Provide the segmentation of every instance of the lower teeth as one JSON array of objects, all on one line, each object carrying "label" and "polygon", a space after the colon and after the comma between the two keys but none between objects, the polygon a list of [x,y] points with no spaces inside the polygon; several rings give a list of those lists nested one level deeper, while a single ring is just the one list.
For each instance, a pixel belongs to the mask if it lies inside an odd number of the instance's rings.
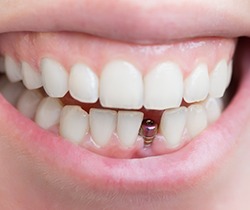
[{"label": "lower teeth", "polygon": [[188,107],[183,106],[179,108],[165,110],[162,115],[161,120],[158,119],[157,123],[150,119],[143,120],[144,113],[137,111],[117,111],[105,109],[99,109],[91,108],[88,114],[80,106],[74,105],[65,105],[58,99],[48,97],[44,97],[40,90],[25,90],[24,86],[20,82],[16,83],[10,83],[3,75],[0,79],[0,90],[3,96],[25,116],[36,122],[42,128],[55,132],[74,144],[80,145],[92,151],[106,156],[124,158],[135,158],[151,155],[158,155],[177,150],[199,134],[211,124],[217,120],[220,116],[224,106],[222,98],[219,99],[209,98],[202,102],[193,104]]}]

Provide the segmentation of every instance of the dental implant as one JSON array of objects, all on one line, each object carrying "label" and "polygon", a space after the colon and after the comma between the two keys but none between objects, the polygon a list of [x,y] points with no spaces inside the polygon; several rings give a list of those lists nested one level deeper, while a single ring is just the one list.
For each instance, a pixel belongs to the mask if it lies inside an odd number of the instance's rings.
[{"label": "dental implant", "polygon": [[156,124],[153,120],[149,119],[144,119],[142,122],[141,127],[139,133],[139,135],[143,137],[144,141],[144,146],[150,146],[153,142],[156,135],[158,131],[158,127],[157,122]]}]

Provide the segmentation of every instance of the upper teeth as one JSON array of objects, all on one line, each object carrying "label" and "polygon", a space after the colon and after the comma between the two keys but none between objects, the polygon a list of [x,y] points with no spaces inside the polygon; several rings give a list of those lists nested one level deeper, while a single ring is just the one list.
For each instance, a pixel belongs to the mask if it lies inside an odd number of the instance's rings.
[{"label": "upper teeth", "polygon": [[94,103],[99,99],[103,107],[127,109],[139,109],[143,106],[148,109],[162,110],[172,108],[176,108],[180,106],[183,98],[187,103],[198,102],[204,100],[209,95],[216,98],[222,97],[228,85],[231,78],[232,66],[231,62],[228,63],[225,59],[220,60],[213,70],[209,70],[206,64],[202,63],[198,64],[192,72],[184,80],[182,72],[176,63],[170,62],[164,62],[159,64],[143,76],[139,70],[132,64],[123,60],[114,60],[106,64],[103,69],[99,78],[92,69],[85,64],[81,63],[75,64],[71,69],[69,73],[62,65],[53,59],[45,58],[41,60],[41,75],[33,69],[30,65],[25,62],[21,65],[13,59],[6,55],[5,62],[6,74],[10,81],[18,81],[23,79],[24,85],[29,89],[34,89],[39,87],[43,84],[44,89],[49,96],[57,98],[62,97],[69,91],[72,97],[81,102],[90,103]]}]

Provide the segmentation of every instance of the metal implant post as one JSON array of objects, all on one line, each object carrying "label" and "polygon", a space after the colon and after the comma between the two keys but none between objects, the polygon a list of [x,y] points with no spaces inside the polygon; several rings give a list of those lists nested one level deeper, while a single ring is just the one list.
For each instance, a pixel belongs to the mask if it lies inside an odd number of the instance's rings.
[{"label": "metal implant post", "polygon": [[153,120],[149,119],[144,119],[142,122],[141,127],[139,133],[139,135],[143,137],[144,139],[144,145],[146,146],[150,146],[152,144],[155,137],[158,131],[158,126]]}]

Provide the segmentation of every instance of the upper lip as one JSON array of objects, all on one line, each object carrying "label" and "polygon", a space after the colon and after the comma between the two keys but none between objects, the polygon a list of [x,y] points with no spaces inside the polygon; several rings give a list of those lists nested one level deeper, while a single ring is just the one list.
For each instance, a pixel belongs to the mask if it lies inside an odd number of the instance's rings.
[{"label": "upper lip", "polygon": [[[141,2],[137,0],[123,0],[119,1],[113,0],[109,0],[108,3],[102,3],[98,0],[76,0],[73,5],[71,1],[63,0],[47,1],[26,0],[21,2],[13,1],[15,5],[6,1],[0,9],[0,33],[18,31],[73,31],[82,32],[107,38],[130,42],[152,44],[191,38],[210,36],[236,37],[250,34],[250,20],[249,15],[250,3],[246,1],[235,7],[235,1],[219,0],[221,1],[202,1],[194,0],[187,2],[183,0],[177,2],[173,0],[166,1],[162,0]],[[29,6],[23,6],[28,4]]]}]

